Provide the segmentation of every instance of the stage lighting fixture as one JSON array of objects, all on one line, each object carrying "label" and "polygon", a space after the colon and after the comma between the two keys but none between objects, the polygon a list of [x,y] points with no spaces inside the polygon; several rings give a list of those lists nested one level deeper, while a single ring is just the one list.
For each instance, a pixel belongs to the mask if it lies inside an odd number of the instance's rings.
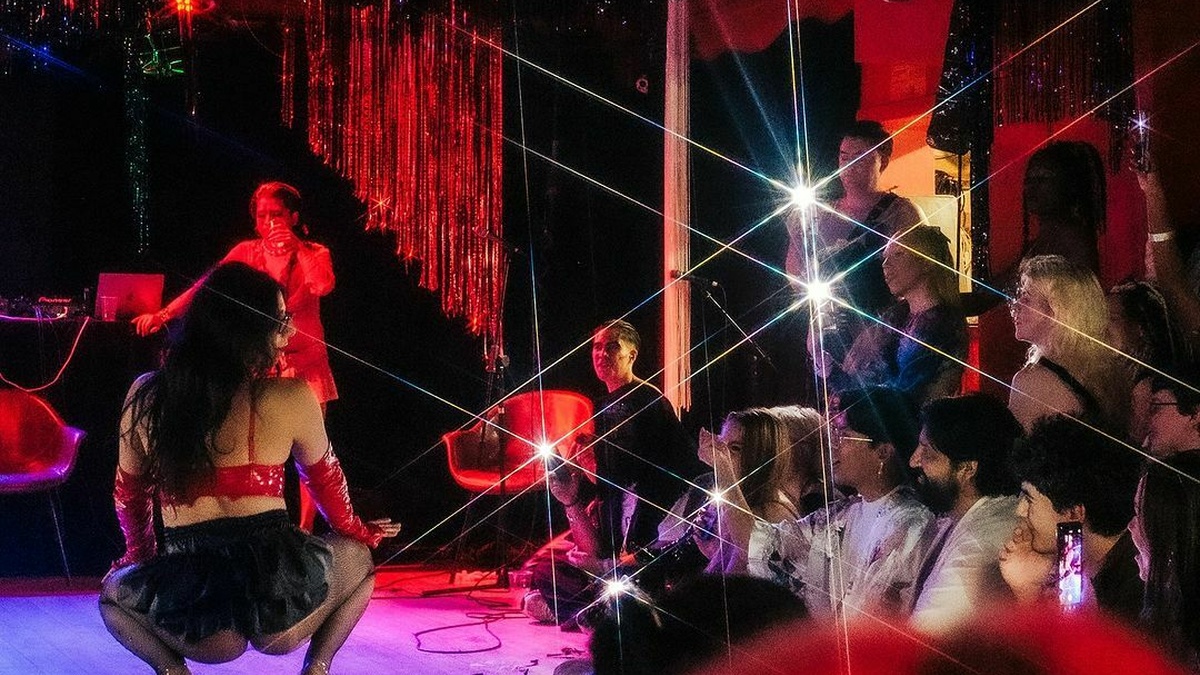
[{"label": "stage lighting fixture", "polygon": [[723,495],[723,491],[714,489],[707,492],[710,504],[717,505],[721,505],[726,501]]}]

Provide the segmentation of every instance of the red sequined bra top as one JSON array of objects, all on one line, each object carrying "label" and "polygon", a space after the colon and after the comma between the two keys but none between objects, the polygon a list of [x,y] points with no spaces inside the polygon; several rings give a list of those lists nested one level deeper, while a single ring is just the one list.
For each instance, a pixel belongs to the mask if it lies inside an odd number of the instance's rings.
[{"label": "red sequined bra top", "polygon": [[257,496],[284,498],[284,466],[260,464],[254,462],[255,454],[254,435],[256,415],[252,404],[249,418],[248,431],[248,463],[243,465],[216,467],[214,474],[211,478],[182,496],[159,494],[163,504],[173,506],[189,506],[202,496],[234,498]]}]

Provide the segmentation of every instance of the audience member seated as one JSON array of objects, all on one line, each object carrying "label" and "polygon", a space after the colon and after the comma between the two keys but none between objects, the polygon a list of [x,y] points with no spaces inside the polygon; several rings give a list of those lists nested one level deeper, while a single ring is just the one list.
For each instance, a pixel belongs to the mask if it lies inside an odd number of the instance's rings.
[{"label": "audience member seated", "polygon": [[[857,492],[856,496],[844,498],[797,521],[774,524],[755,522],[748,551],[748,569],[753,575],[777,581],[802,596],[812,616],[827,618],[844,608],[847,612],[904,616],[912,611],[916,580],[933,538],[934,517],[908,484],[907,463],[917,441],[917,421],[904,395],[893,389],[878,387],[843,393],[831,421],[833,481]],[[738,489],[729,489],[723,496],[735,508],[748,509]]]},{"label": "audience member seated", "polygon": [[[702,428],[700,435],[699,454],[701,460],[713,466],[715,475],[714,491],[719,494],[736,487],[748,507],[748,511],[719,503],[709,503],[698,522],[697,541],[701,550],[710,558],[709,573],[744,573],[746,569],[746,550],[754,520],[759,519],[772,523],[796,520],[802,516],[802,490],[811,485],[808,467],[792,459],[801,453],[789,448],[791,436],[787,425],[772,411],[760,407],[730,413],[725,419],[719,435],[715,437]],[[807,455],[819,453],[819,435],[823,418],[813,409],[800,409],[794,415],[803,427],[801,444],[807,446]]]},{"label": "audience member seated", "polygon": [[1193,364],[1179,368],[1172,374],[1166,373],[1155,375],[1151,380],[1152,393],[1149,405],[1150,411],[1144,448],[1155,457],[1163,458],[1182,452],[1200,449],[1200,392],[1196,387],[1200,380],[1200,368]]},{"label": "audience member seated", "polygon": [[605,618],[596,625],[590,645],[595,675],[655,675],[686,672],[715,658],[732,665],[744,663],[747,656],[738,645],[778,625],[804,619],[806,615],[803,603],[785,589],[768,581],[739,575],[725,577],[709,576],[698,578],[678,587],[652,603],[635,589],[617,594]]},{"label": "audience member seated", "polygon": [[1129,531],[1138,550],[1137,561],[1140,577],[1145,583],[1144,603],[1141,615],[1142,626],[1160,645],[1194,672],[1200,671],[1200,452],[1186,452],[1169,457],[1163,465],[1150,462],[1138,486],[1135,515]]},{"label": "audience member seated", "polygon": [[817,359],[818,371],[830,374],[830,388],[836,391],[874,385],[890,386],[904,392],[918,406],[926,401],[958,392],[967,348],[966,323],[960,304],[960,296],[948,239],[936,226],[919,226],[901,233],[886,245],[882,272],[895,302],[882,314],[882,323],[873,324],[859,333],[847,355],[838,365],[824,352]]},{"label": "audience member seated", "polygon": [[[782,481],[800,497],[791,501],[798,506],[798,515],[802,517],[843,496],[826,480],[829,470],[821,465],[824,460],[821,436],[824,419],[815,410],[797,405],[774,407],[770,409],[784,424],[788,431],[787,471],[793,478]],[[817,427],[813,427],[814,414]]]},{"label": "audience member seated", "polygon": [[1016,338],[1030,344],[1026,365],[1013,376],[1009,402],[1010,408],[1027,433],[1039,418],[1060,414],[1103,421],[1108,428],[1123,429],[1129,415],[1128,399],[1130,388],[1115,356],[1102,342],[1108,321],[1104,294],[1094,274],[1060,256],[1038,256],[1022,261],[1019,288],[1011,306]]},{"label": "audience member seated", "polygon": [[1108,294],[1109,320],[1106,341],[1115,352],[1125,372],[1125,381],[1133,383],[1131,396],[1128,438],[1138,445],[1145,440],[1150,416],[1151,381],[1155,374],[1172,370],[1181,359],[1180,342],[1169,314],[1167,304],[1163,296],[1153,284],[1144,281],[1126,283],[1112,289]]},{"label": "audience member seated", "polygon": [[909,465],[917,471],[917,490],[927,506],[940,516],[937,524],[942,529],[918,580],[917,597],[913,615],[914,624],[925,631],[943,631],[969,618],[987,604],[1012,597],[998,570],[998,553],[1016,526],[1017,484],[1009,469],[1013,444],[1021,436],[1021,428],[1003,402],[981,393],[932,401],[922,410],[920,439]]},{"label": "audience member seated", "polygon": [[625,320],[613,320],[595,329],[592,344],[592,363],[596,376],[604,385],[608,393],[596,401],[596,438],[586,441],[595,450],[596,482],[584,477],[579,467],[569,465],[551,475],[549,490],[566,511],[574,547],[566,556],[567,561],[545,559],[532,564],[531,591],[524,600],[524,612],[541,622],[565,621],[592,602],[599,582],[620,574],[620,569],[644,565],[637,555],[657,543],[659,526],[667,512],[688,487],[687,479],[702,473],[693,446],[669,402],[655,386],[633,374],[641,343],[639,332]]},{"label": "audience member seated", "polygon": [[1142,587],[1134,561],[1136,551],[1126,529],[1131,519],[1140,457],[1136,452],[1094,428],[1062,415],[1040,421],[1028,439],[1014,450],[1014,471],[1021,483],[1021,495],[1017,512],[1022,520],[999,556],[1002,575],[1020,602],[1027,603],[1056,598],[1057,530],[1058,523],[1082,522],[1083,542],[1084,602],[1133,623],[1141,610]]},{"label": "audience member seated", "polygon": [[[1147,216],[1146,266],[1147,278],[1157,283],[1170,305],[1172,314],[1176,318],[1179,332],[1185,339],[1184,348],[1188,350],[1187,357],[1191,359],[1200,359],[1200,351],[1197,351],[1200,333],[1200,289],[1190,282],[1168,213],[1165,195],[1157,173],[1154,169],[1147,172],[1138,172],[1138,179],[1146,200]],[[1192,254],[1193,259],[1200,255],[1200,247]]]}]

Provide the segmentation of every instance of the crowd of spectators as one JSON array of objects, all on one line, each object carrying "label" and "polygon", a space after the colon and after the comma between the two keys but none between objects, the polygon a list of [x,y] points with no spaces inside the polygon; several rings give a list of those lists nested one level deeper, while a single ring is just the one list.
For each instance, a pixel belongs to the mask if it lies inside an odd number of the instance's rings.
[{"label": "crowd of spectators", "polygon": [[[1029,344],[1026,362],[1010,383],[1007,401],[959,387],[967,347],[946,239],[913,208],[903,223],[880,219],[878,176],[891,148],[860,127],[844,139],[868,159],[852,174],[844,204],[877,226],[863,233],[822,220],[813,253],[796,227],[787,261],[796,274],[834,260],[849,239],[883,236],[879,265],[892,301],[839,334],[814,331],[807,347],[832,396],[809,407],[755,408],[729,413],[717,434],[701,431],[698,454],[713,472],[692,482],[692,498],[659,510],[666,520],[690,523],[675,532],[695,541],[710,563],[693,580],[648,594],[639,590],[595,600],[621,609],[596,624],[593,653],[596,672],[678,672],[706,662],[719,673],[741,659],[765,659],[765,648],[812,656],[835,643],[831,658],[859,659],[848,643],[880,626],[906,639],[889,672],[903,672],[905,658],[943,659],[940,672],[1075,672],[1037,652],[1068,653],[1107,634],[1107,645],[1125,645],[1126,666],[1153,673],[1200,669],[1200,371],[1194,364],[1200,302],[1173,234],[1153,170],[1140,176],[1148,208],[1147,275],[1105,290],[1098,279],[1097,239],[1104,226],[1102,170],[1071,170],[1098,166],[1094,150],[1079,143],[1052,143],[1028,162],[1026,192],[1027,253],[1010,274],[1007,293],[1017,341]],[[990,617],[1040,621],[1074,640],[1070,647],[1000,629],[980,637]],[[1076,571],[1083,601],[1063,602],[1063,575]],[[863,638],[859,648],[887,650],[888,641]],[[1098,667],[1109,657],[1093,650],[1080,658]],[[658,654],[653,664],[632,661],[634,652]],[[1077,532],[1080,548],[1067,547],[1063,532]],[[782,601],[779,589],[789,590],[800,606]],[[798,619],[808,628],[772,625]],[[573,505],[576,493],[556,494]]]}]

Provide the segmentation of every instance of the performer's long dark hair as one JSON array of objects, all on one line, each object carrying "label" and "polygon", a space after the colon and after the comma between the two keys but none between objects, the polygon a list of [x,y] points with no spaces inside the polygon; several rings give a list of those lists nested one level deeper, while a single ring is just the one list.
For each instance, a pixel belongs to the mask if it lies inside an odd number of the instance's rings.
[{"label": "performer's long dark hair", "polygon": [[150,375],[128,402],[133,422],[127,433],[140,428],[146,432],[148,474],[165,494],[184,498],[197,483],[215,472],[213,439],[230,411],[234,396],[248,384],[254,397],[254,385],[266,374],[276,358],[272,337],[279,328],[278,305],[279,285],[267,275],[241,263],[226,263],[213,268],[191,301],[161,368]]}]

